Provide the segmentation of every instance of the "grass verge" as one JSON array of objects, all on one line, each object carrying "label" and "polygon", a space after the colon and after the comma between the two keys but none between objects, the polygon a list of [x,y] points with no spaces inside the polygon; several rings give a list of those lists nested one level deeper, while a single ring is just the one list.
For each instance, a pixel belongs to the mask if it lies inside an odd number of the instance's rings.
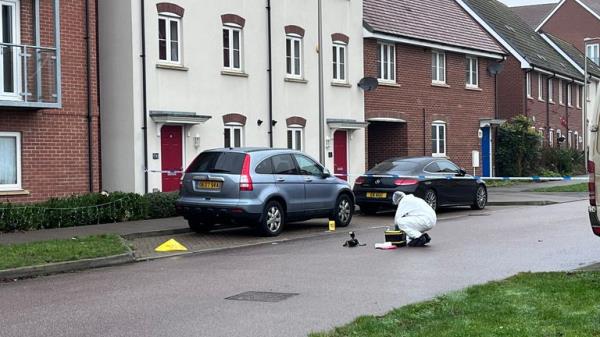
[{"label": "grass verge", "polygon": [[0,245],[0,270],[30,266],[35,266],[50,263],[62,262],[93,258],[104,257],[126,253],[128,249],[119,236],[111,234],[61,240],[54,240],[37,242],[20,244],[4,245]]},{"label": "grass verge", "polygon": [[577,183],[579,184],[575,184],[560,186],[555,186],[553,187],[541,188],[534,189],[531,191],[536,192],[588,192],[588,184],[586,183]]},{"label": "grass verge", "polygon": [[508,187],[518,185],[527,185],[533,183],[532,181],[527,181],[507,180],[488,180],[484,182],[486,182],[486,186],[489,187]]},{"label": "grass verge", "polygon": [[514,337],[531,336],[549,337],[580,336],[600,336],[600,272],[577,272],[573,273],[525,273],[505,280],[472,287],[465,290],[448,294],[430,301],[407,306],[395,310],[381,317],[368,316],[359,318],[349,325],[338,328],[331,332],[311,334],[310,337],[348,337],[352,336],[369,337],[417,337],[492,336]]}]

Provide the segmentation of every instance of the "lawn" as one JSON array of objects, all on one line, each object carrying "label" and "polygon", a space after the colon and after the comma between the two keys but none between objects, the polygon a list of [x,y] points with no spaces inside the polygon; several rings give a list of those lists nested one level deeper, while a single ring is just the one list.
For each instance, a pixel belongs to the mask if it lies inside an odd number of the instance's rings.
[{"label": "lawn", "polygon": [[576,272],[572,273],[524,273],[505,280],[472,287],[462,291],[450,293],[430,301],[407,306],[395,310],[381,317],[368,316],[359,318],[349,325],[338,328],[331,332],[311,334],[310,337],[393,337],[454,337],[459,336],[548,337],[585,337],[600,336],[600,272]]},{"label": "lawn", "polygon": [[531,191],[536,192],[588,192],[588,183],[579,183],[577,184],[566,185],[560,186],[555,186],[553,187],[541,188],[534,189]]},{"label": "lawn", "polygon": [[29,243],[6,245],[0,245],[0,270],[29,266],[33,266],[56,262],[61,262],[92,258],[102,257],[122,254],[128,251],[121,238],[116,235],[100,235],[81,238],[77,238],[62,240],[55,240]]}]

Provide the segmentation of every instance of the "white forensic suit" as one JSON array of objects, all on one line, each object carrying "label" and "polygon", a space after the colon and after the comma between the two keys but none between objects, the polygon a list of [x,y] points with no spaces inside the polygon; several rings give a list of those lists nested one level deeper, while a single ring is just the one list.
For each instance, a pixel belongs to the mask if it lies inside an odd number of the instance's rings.
[{"label": "white forensic suit", "polygon": [[394,220],[397,227],[406,233],[408,242],[421,237],[422,234],[430,230],[435,226],[437,219],[435,211],[422,199],[409,194],[408,196],[402,192],[395,192],[393,196],[394,204],[398,205]]}]

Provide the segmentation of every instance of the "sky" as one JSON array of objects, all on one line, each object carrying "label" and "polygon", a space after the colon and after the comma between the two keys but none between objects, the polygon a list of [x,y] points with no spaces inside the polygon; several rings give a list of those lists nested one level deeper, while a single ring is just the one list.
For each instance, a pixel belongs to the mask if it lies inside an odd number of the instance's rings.
[{"label": "sky", "polygon": [[499,0],[502,2],[508,5],[509,6],[517,6],[528,5],[537,4],[559,2],[555,0]]}]

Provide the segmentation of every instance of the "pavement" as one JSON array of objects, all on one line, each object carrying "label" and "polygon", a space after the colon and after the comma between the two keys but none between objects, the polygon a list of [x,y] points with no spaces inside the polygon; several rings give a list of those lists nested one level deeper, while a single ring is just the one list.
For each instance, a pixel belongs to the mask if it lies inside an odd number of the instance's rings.
[{"label": "pavement", "polygon": [[[0,336],[132,336],[228,336],[255,337],[306,336],[309,332],[326,330],[349,322],[358,316],[367,314],[380,315],[392,309],[472,285],[505,278],[519,272],[570,270],[600,261],[600,239],[591,234],[585,201],[538,207],[500,208],[446,218],[431,231],[432,242],[428,248],[406,248],[390,251],[376,251],[372,245],[383,240],[382,226],[389,222],[389,216],[357,217],[352,225],[357,232],[357,238],[368,246],[350,249],[340,246],[348,234],[342,233],[187,256],[182,256],[127,265],[0,284],[0,303],[7,303],[0,316]],[[225,299],[249,291],[288,293],[297,294],[279,302],[239,301]]]},{"label": "pavement", "polygon": [[501,206],[528,205],[536,205],[540,206],[552,204],[570,202],[584,200],[588,200],[588,193],[558,192],[549,193],[543,192],[532,192],[533,189],[568,185],[580,183],[583,181],[551,181],[549,182],[544,182],[526,183],[503,187],[493,187],[488,189],[488,201],[490,205]]}]

